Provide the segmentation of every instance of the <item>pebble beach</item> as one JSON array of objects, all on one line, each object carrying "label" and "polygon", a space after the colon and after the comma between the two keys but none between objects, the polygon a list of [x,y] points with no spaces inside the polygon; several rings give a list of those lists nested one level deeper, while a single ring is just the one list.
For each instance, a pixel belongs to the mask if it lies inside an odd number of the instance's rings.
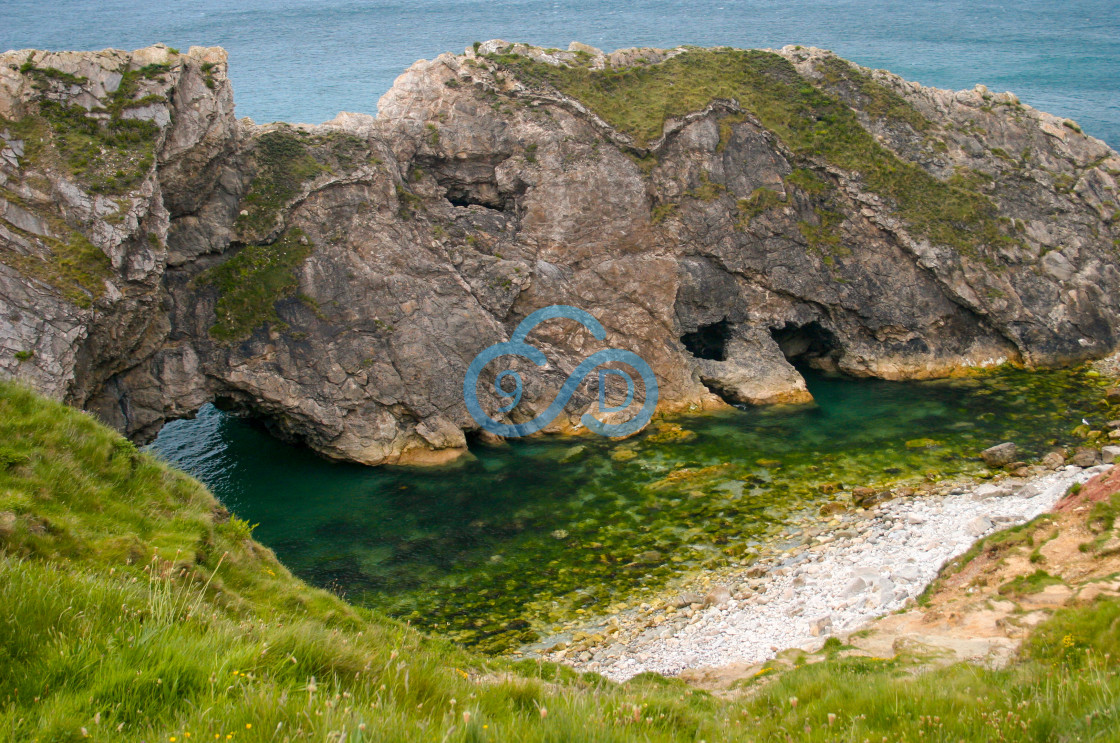
[{"label": "pebble beach", "polygon": [[926,590],[944,564],[990,533],[1026,522],[1050,510],[1075,483],[1084,483],[1108,465],[1088,467],[1066,466],[1034,477],[955,485],[943,493],[902,497],[859,511],[846,513],[802,544],[762,559],[748,568],[722,572],[688,589],[601,621],[552,644],[542,657],[621,681],[646,671],[675,676],[686,669],[741,663],[761,663],[790,648],[818,649],[829,636],[850,634],[875,618],[899,609]]}]

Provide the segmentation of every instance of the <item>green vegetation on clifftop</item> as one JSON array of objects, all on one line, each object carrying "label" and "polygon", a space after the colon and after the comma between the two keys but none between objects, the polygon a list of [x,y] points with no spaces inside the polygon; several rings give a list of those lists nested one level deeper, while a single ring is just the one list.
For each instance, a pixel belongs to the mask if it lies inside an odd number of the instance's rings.
[{"label": "green vegetation on clifftop", "polygon": [[124,193],[140,184],[153,166],[155,146],[160,127],[152,120],[133,118],[125,114],[128,110],[166,102],[166,96],[150,92],[142,94],[145,81],[162,83],[170,69],[167,65],[152,64],[139,68],[122,70],[120,85],[91,111],[80,105],[58,100],[58,90],[85,84],[87,80],[49,68],[39,68],[28,62],[20,68],[22,73],[31,77],[33,87],[41,94],[36,102],[37,111],[31,111],[10,126],[14,134],[33,144],[27,154],[34,160],[56,161],[88,186],[92,193],[115,194]]},{"label": "green vegetation on clifftop", "polygon": [[[821,161],[859,175],[867,189],[891,200],[916,235],[973,255],[983,247],[1011,241],[1001,229],[993,202],[966,184],[943,182],[915,164],[904,160],[885,147],[861,125],[857,113],[840,99],[800,75],[789,61],[772,51],[720,49],[690,49],[659,64],[644,64],[618,69],[593,70],[580,66],[554,66],[515,54],[491,55],[491,60],[513,70],[525,83],[550,86],[582,102],[617,129],[631,135],[644,148],[662,135],[666,120],[704,109],[714,99],[736,100],[807,163]],[[929,124],[900,98],[854,68],[838,61],[826,70],[826,84],[847,86],[871,116],[901,120],[921,130]]]}]

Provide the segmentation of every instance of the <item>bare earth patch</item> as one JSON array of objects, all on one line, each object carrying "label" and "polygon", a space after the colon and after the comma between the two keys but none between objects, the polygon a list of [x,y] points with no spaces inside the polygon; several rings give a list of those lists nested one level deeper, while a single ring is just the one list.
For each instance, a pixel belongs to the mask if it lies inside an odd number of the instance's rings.
[{"label": "bare earth patch", "polygon": [[[1049,512],[1016,531],[996,533],[981,542],[974,558],[949,563],[924,597],[906,609],[874,620],[861,630],[838,636],[842,655],[899,658],[912,662],[914,673],[963,661],[997,669],[1016,659],[1020,645],[1030,632],[1061,607],[1094,601],[1099,596],[1120,597],[1120,543],[1111,523],[1103,529],[1093,504],[1107,504],[1112,495],[1120,496],[1120,467],[1114,467],[1090,479],[1076,494],[1067,495]],[[771,671],[826,659],[826,649],[810,654],[796,650],[786,651],[773,660],[757,664],[736,663],[718,667],[690,669],[679,675],[694,685],[723,694],[745,694],[744,681],[762,678]]]}]

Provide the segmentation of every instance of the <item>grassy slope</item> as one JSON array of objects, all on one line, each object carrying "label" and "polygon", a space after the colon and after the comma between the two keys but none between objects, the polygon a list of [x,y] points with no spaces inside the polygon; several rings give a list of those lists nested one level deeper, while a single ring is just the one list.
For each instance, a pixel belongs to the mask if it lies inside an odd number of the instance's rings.
[{"label": "grassy slope", "polygon": [[1107,653],[1120,658],[1120,605],[1108,601],[1064,611],[1037,631],[1025,661],[1003,672],[960,666],[912,677],[905,662],[841,657],[788,672],[739,699],[724,702],[675,681],[645,676],[620,686],[551,666],[483,659],[308,587],[288,573],[268,550],[251,540],[248,524],[227,516],[203,486],[142,453],[86,416],[8,384],[0,384],[0,731],[0,739],[21,740],[242,740],[652,740],[805,739],[810,740],[1105,739],[1120,727],[1119,684]]}]

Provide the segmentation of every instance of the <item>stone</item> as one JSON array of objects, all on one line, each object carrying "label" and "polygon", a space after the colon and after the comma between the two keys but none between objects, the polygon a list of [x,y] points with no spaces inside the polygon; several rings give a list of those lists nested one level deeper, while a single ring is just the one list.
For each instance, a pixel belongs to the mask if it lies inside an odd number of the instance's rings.
[{"label": "stone", "polygon": [[1107,464],[1117,463],[1116,461],[1120,456],[1120,446],[1104,446],[1101,450],[1102,461]]},{"label": "stone", "polygon": [[1108,435],[1110,439],[1115,440],[1120,440],[1120,429],[1110,431]]},{"label": "stone", "polygon": [[656,550],[649,550],[638,554],[634,558],[633,563],[641,565],[649,565],[661,563],[664,557],[662,553]]},{"label": "stone", "polygon": [[1041,465],[1049,469],[1056,469],[1062,466],[1065,462],[1065,453],[1061,451],[1051,451],[1044,456],[1041,461]]},{"label": "stone", "polygon": [[1076,450],[1071,459],[1071,464],[1082,468],[1095,466],[1101,462],[1099,450],[1088,447],[1083,447]]},{"label": "stone", "polygon": [[911,583],[918,582],[921,578],[921,570],[915,565],[905,565],[892,571],[892,576],[902,581]]},{"label": "stone", "polygon": [[704,597],[695,592],[683,592],[674,600],[673,605],[677,608],[684,608],[694,604],[702,604],[704,601]]},{"label": "stone", "polygon": [[1105,398],[1110,404],[1120,404],[1120,387],[1112,387],[1106,391]]},{"label": "stone", "polygon": [[1002,467],[1014,461],[1018,451],[1018,447],[1013,442],[1005,442],[984,450],[980,454],[981,459],[990,467]]},{"label": "stone", "polygon": [[809,625],[810,632],[812,636],[817,637],[830,634],[832,629],[832,616],[829,614],[810,620]]},{"label": "stone", "polygon": [[845,599],[850,599],[864,592],[869,584],[860,577],[855,577],[849,582],[844,591],[843,595]]},{"label": "stone", "polygon": [[977,516],[969,521],[966,525],[966,530],[969,535],[975,537],[979,537],[983,535],[992,528],[993,524],[987,517],[981,516]]},{"label": "stone", "polygon": [[1005,482],[999,483],[984,483],[974,489],[973,496],[973,500],[982,500],[995,497],[1002,497],[1010,495],[1014,492],[1014,487]]},{"label": "stone", "polygon": [[731,591],[725,586],[720,585],[712,588],[704,598],[703,603],[704,607],[717,607],[725,605],[731,598]]},{"label": "stone", "polygon": [[1114,420],[1106,422],[1106,427],[1110,429],[1116,429],[1120,430],[1120,420]]},{"label": "stone", "polygon": [[852,501],[854,506],[864,508],[868,508],[874,505],[891,500],[895,495],[889,490],[881,490],[877,491],[871,488],[865,487],[858,487],[853,489],[852,494]]}]

